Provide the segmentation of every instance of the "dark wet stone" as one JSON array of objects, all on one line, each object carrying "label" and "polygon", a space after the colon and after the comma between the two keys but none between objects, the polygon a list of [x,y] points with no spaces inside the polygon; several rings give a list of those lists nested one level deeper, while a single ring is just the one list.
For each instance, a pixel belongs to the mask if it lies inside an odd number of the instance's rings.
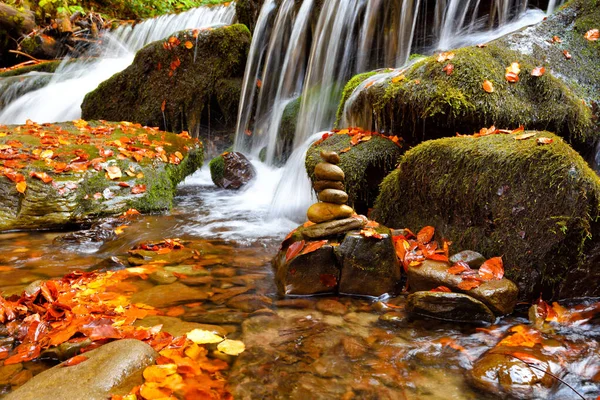
[{"label": "dark wet stone", "polygon": [[190,277],[187,277],[183,279],[181,279],[181,282],[189,286],[203,286],[212,284],[214,279],[212,276],[194,276]]},{"label": "dark wet stone", "polygon": [[319,163],[315,166],[314,173],[317,180],[343,181],[345,177],[343,170],[339,167],[333,164],[325,163]]},{"label": "dark wet stone", "polygon": [[394,293],[401,276],[400,266],[397,260],[389,229],[382,226],[379,230],[382,235],[381,239],[363,237],[358,231],[349,232],[340,245],[335,248],[335,254],[341,267],[341,274],[339,288],[339,293],[372,296],[379,296],[385,293]]},{"label": "dark wet stone", "polygon": [[5,397],[6,400],[103,400],[110,398],[111,394],[125,394],[134,386],[141,383],[141,373],[148,366],[153,364],[158,355],[150,346],[140,341],[132,339],[123,339],[106,344],[95,350],[85,353],[88,359],[79,364],[66,368],[61,364],[39,374],[19,388]]},{"label": "dark wet stone", "polygon": [[336,165],[340,163],[340,157],[338,153],[333,151],[329,151],[323,150],[320,153],[320,155],[323,160],[324,161],[328,163],[334,164]]},{"label": "dark wet stone", "polygon": [[229,278],[234,276],[237,274],[237,270],[235,268],[231,268],[227,267],[229,268],[216,268],[211,270],[211,275],[215,277],[222,278]]},{"label": "dark wet stone", "polygon": [[135,326],[146,327],[150,328],[159,325],[163,325],[161,330],[167,332],[176,337],[184,335],[194,329],[200,329],[209,331],[222,336],[227,336],[227,331],[223,328],[221,326],[185,321],[175,317],[151,315],[140,320],[136,320],[134,324]]},{"label": "dark wet stone", "polygon": [[302,235],[307,239],[318,239],[344,233],[362,228],[366,224],[366,220],[351,217],[351,218],[342,219],[316,224],[302,229]]},{"label": "dark wet stone", "polygon": [[81,350],[89,346],[93,342],[87,338],[82,340],[66,342],[61,344],[57,346],[52,347],[43,351],[40,358],[45,359],[52,359],[57,360],[64,361],[68,359],[81,353]]},{"label": "dark wet stone", "polygon": [[447,272],[449,264],[437,261],[425,260],[420,266],[409,268],[407,273],[409,289],[413,292],[420,291],[427,291],[439,286],[445,286],[449,288],[454,292],[467,294],[484,303],[497,315],[503,315],[510,314],[513,310],[516,304],[518,296],[518,289],[515,284],[506,278],[485,282],[478,287],[467,291],[461,290],[458,286],[462,279],[459,275],[453,275]]},{"label": "dark wet stone", "polygon": [[283,308],[306,309],[315,309],[315,301],[311,299],[293,298],[288,299],[278,300],[274,303],[276,307]]},{"label": "dark wet stone", "polygon": [[208,298],[208,293],[198,289],[189,287],[181,283],[178,282],[166,285],[161,285],[136,293],[132,297],[131,304],[140,303],[152,306],[152,307],[161,308],[196,302]]},{"label": "dark wet stone", "polygon": [[411,313],[422,316],[448,321],[469,323],[494,322],[495,316],[486,305],[470,296],[459,293],[433,292],[428,291],[421,291],[409,295],[407,301],[406,310]]},{"label": "dark wet stone", "polygon": [[192,310],[183,315],[183,320],[188,321],[209,324],[225,325],[230,324],[240,324],[248,317],[248,313],[237,311],[227,310],[216,312],[207,312],[201,309],[199,310]]},{"label": "dark wet stone", "polygon": [[346,306],[338,301],[333,299],[320,299],[316,305],[316,309],[322,312],[330,314],[340,315],[344,315],[348,310]]},{"label": "dark wet stone", "polygon": [[277,286],[280,295],[307,295],[327,293],[336,293],[340,275],[340,271],[335,258],[332,245],[326,244],[315,251],[305,254],[298,255],[286,263],[286,254],[287,248],[282,249],[276,256],[273,261]]},{"label": "dark wet stone", "polygon": [[342,190],[330,189],[325,189],[320,192],[318,196],[319,200],[323,202],[338,204],[344,204],[348,201],[348,196],[346,192]]},{"label": "dark wet stone", "polygon": [[214,172],[212,167],[211,170],[211,176],[214,184],[222,188],[229,189],[238,189],[250,182],[256,175],[256,171],[250,162],[242,153],[236,152],[229,152],[221,155],[223,160],[222,171]]},{"label": "dark wet stone", "polygon": [[476,269],[480,267],[486,260],[484,256],[477,252],[470,250],[465,250],[455,254],[449,258],[450,263],[453,264],[459,261],[462,261],[468,264],[471,268]]},{"label": "dark wet stone", "polygon": [[314,182],[313,187],[317,192],[327,189],[345,190],[345,188],[344,183],[340,181],[326,180],[318,180]]}]

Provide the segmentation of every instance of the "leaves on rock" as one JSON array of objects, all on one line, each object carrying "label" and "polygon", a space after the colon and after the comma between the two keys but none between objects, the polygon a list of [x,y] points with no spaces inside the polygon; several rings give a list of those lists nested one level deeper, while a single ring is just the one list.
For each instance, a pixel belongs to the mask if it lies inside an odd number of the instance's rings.
[{"label": "leaves on rock", "polygon": [[549,144],[553,143],[553,139],[551,138],[545,137],[541,137],[537,139],[537,143],[542,145],[545,144]]},{"label": "leaves on rock", "polygon": [[456,55],[452,52],[445,52],[438,54],[436,60],[440,63],[453,59],[455,56]]},{"label": "leaves on rock", "polygon": [[303,249],[300,254],[304,255],[315,251],[319,249],[323,246],[328,243],[328,240],[322,240],[318,241],[314,241],[307,243],[305,247]]},{"label": "leaves on rock", "polygon": [[417,233],[417,241],[422,244],[426,244],[430,242],[431,241],[433,237],[435,232],[435,228],[431,226],[427,226],[423,228]]},{"label": "leaves on rock", "polygon": [[444,286],[439,286],[435,288],[430,290],[432,292],[440,292],[451,293],[452,291],[448,287]]},{"label": "leaves on rock", "polygon": [[563,54],[565,58],[565,59],[569,60],[573,57],[572,56],[567,50],[563,50]]},{"label": "leaves on rock", "polygon": [[502,279],[504,275],[504,271],[503,262],[501,257],[495,257],[487,260],[481,265],[478,271],[481,278],[485,281],[494,280],[498,280]]},{"label": "leaves on rock", "polygon": [[483,84],[482,85],[483,90],[489,93],[493,93],[494,91],[494,87],[492,82],[488,80],[484,80]]},{"label": "leaves on rock", "polygon": [[288,262],[298,255],[303,248],[304,248],[305,242],[306,241],[302,240],[293,243],[289,246],[286,252],[286,262]]},{"label": "leaves on rock", "polygon": [[599,39],[600,37],[600,33],[599,29],[591,29],[585,33],[584,38],[589,41],[595,41]]},{"label": "leaves on rock", "polygon": [[543,67],[537,67],[532,70],[531,75],[532,76],[539,77],[544,75],[546,70],[545,71],[545,67],[541,66]]},{"label": "leaves on rock", "polygon": [[72,357],[64,362],[63,365],[64,366],[68,367],[69,366],[73,366],[81,363],[87,360],[89,358],[88,357],[83,355],[80,355]]}]

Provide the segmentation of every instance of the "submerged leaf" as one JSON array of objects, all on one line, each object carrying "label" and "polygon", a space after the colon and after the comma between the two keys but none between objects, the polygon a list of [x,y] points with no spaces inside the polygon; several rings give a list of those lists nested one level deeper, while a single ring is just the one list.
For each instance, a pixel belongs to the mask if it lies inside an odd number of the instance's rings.
[{"label": "submerged leaf", "polygon": [[233,356],[237,356],[245,351],[245,346],[243,342],[236,340],[227,339],[218,344],[217,349],[222,352],[229,355]]},{"label": "submerged leaf", "polygon": [[222,337],[217,335],[212,332],[206,330],[200,329],[194,329],[186,334],[187,338],[197,344],[202,344],[219,343],[224,340]]}]

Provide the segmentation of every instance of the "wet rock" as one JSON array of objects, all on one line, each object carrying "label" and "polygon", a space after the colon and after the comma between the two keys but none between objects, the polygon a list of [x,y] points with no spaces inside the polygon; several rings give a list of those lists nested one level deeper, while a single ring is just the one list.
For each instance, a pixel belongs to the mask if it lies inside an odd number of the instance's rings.
[{"label": "wet rock", "polygon": [[274,258],[273,263],[278,291],[280,295],[307,295],[327,293],[336,293],[340,275],[340,271],[335,258],[334,253],[333,246],[326,244],[315,251],[305,254],[298,255],[289,261],[286,261],[286,257],[287,247],[282,249]]},{"label": "wet rock", "polygon": [[361,339],[357,337],[349,336],[342,338],[341,342],[345,353],[352,359],[356,359],[361,357],[368,352],[368,347],[366,343]]},{"label": "wet rock", "polygon": [[347,193],[342,190],[330,189],[325,189],[319,192],[318,199],[323,202],[329,203],[340,204],[345,204],[348,199]]},{"label": "wet rock", "polygon": [[6,385],[10,384],[12,380],[11,378],[23,370],[23,363],[18,363],[16,364],[6,365],[0,366],[0,386]]},{"label": "wet rock", "polygon": [[293,298],[280,300],[275,301],[274,305],[279,308],[307,309],[305,310],[315,309],[315,301],[311,299]]},{"label": "wet rock", "polygon": [[354,212],[352,208],[346,205],[342,205],[330,203],[325,203],[319,202],[311,205],[307,212],[307,216],[310,221],[315,223],[319,223],[326,222],[337,219],[341,219],[350,217]]},{"label": "wet rock", "polygon": [[92,344],[92,340],[86,338],[82,340],[72,340],[68,342],[63,343],[57,346],[51,347],[45,350],[41,354],[41,359],[52,359],[57,360],[64,361],[68,359],[81,353],[81,351]]},{"label": "wet rock", "polygon": [[222,278],[230,278],[237,275],[237,270],[234,268],[216,268],[211,270],[211,275],[215,277]]},{"label": "wet rock", "polygon": [[125,394],[134,386],[141,383],[141,374],[144,368],[152,364],[158,355],[150,346],[140,341],[131,339],[125,339],[111,342],[85,354],[88,359],[82,363],[66,368],[61,364],[39,374],[19,388],[5,397],[6,400],[105,400],[112,394]]},{"label": "wet rock", "polygon": [[227,307],[238,309],[247,312],[253,312],[261,309],[271,305],[273,300],[265,296],[256,294],[242,294],[244,295],[239,295],[232,298],[227,302]]},{"label": "wet rock", "polygon": [[348,294],[374,296],[379,296],[385,293],[394,293],[401,276],[400,266],[397,259],[389,229],[380,225],[379,231],[382,237],[381,239],[363,237],[359,232],[351,232],[347,234],[341,244],[335,248],[335,254],[341,268],[339,288],[339,293]]},{"label": "wet rock", "polygon": [[308,227],[301,230],[302,236],[308,239],[318,239],[340,234],[362,228],[366,223],[365,219],[351,217],[317,224]]},{"label": "wet rock", "polygon": [[216,294],[210,297],[210,301],[216,304],[223,304],[231,298],[245,293],[251,289],[250,287],[232,287],[225,289],[219,289]]},{"label": "wet rock", "polygon": [[226,152],[212,160],[209,164],[212,182],[219,187],[226,189],[238,189],[250,182],[256,175],[256,171],[250,162],[242,153],[236,152]]},{"label": "wet rock", "polygon": [[189,286],[200,286],[211,285],[214,280],[215,279],[211,276],[194,276],[190,277],[187,277],[181,280],[181,282]]},{"label": "wet rock", "polygon": [[170,284],[171,284],[177,281],[179,279],[172,272],[162,269],[161,269],[154,272],[149,275],[149,279],[153,282],[159,285]]},{"label": "wet rock", "polygon": [[406,322],[408,318],[407,314],[402,312],[392,311],[381,315],[379,318],[380,321],[389,323],[398,324],[402,324]]},{"label": "wet rock", "polygon": [[464,293],[484,303],[497,315],[503,315],[510,314],[513,310],[516,304],[518,297],[518,289],[515,284],[506,278],[485,282],[478,287],[467,291],[462,290],[457,286],[463,279],[458,275],[453,275],[447,272],[449,264],[437,261],[425,260],[419,267],[410,267],[407,272],[409,289],[413,292],[418,291],[427,291],[440,286],[445,286],[458,293]]},{"label": "wet rock", "polygon": [[344,315],[348,310],[346,306],[338,301],[333,299],[321,299],[316,304],[316,309],[322,312],[330,314],[339,315]]},{"label": "wet rock", "polygon": [[474,323],[487,322],[491,323],[495,321],[495,316],[486,305],[470,296],[458,293],[433,292],[429,291],[420,291],[412,294],[408,296],[406,310],[411,313],[418,315],[441,320],[457,322]]},{"label": "wet rock", "polygon": [[319,192],[326,189],[345,190],[345,188],[344,183],[340,181],[322,180],[318,180],[313,183],[313,187],[315,191]]},{"label": "wet rock", "polygon": [[321,162],[317,164],[314,168],[314,174],[317,180],[343,181],[345,177],[344,171],[339,167],[335,165]]},{"label": "wet rock", "polygon": [[198,289],[189,287],[181,283],[177,282],[171,284],[161,285],[136,293],[132,296],[131,303],[140,303],[152,306],[152,307],[161,308],[196,302],[208,298],[208,293]]},{"label": "wet rock", "polygon": [[183,318],[185,321],[189,321],[207,324],[227,325],[228,324],[241,324],[248,317],[248,313],[232,310],[222,310],[211,312],[207,312],[204,310],[192,310],[184,314]]},{"label": "wet rock", "polygon": [[136,320],[134,324],[136,326],[146,327],[150,328],[159,325],[163,325],[161,330],[167,332],[176,337],[184,335],[194,329],[200,329],[209,331],[221,336],[227,336],[227,331],[223,328],[216,325],[204,324],[193,322],[183,321],[180,319],[175,317],[150,315],[140,320]]},{"label": "wet rock", "polygon": [[[171,273],[184,275],[190,277],[205,276],[209,274],[209,271],[201,267],[197,267],[192,265],[181,265],[179,266],[167,266],[163,268],[167,271]],[[182,257],[177,257],[172,261],[186,261],[189,257],[188,255],[182,254]]]},{"label": "wet rock", "polygon": [[331,151],[322,150],[320,153],[321,158],[326,162],[328,163],[335,164],[335,165],[339,164],[341,160],[339,155],[337,152]]},{"label": "wet rock", "polygon": [[465,250],[451,256],[449,259],[450,263],[453,264],[460,261],[467,263],[472,269],[476,269],[480,267],[486,260],[484,256],[477,252],[470,250]]}]

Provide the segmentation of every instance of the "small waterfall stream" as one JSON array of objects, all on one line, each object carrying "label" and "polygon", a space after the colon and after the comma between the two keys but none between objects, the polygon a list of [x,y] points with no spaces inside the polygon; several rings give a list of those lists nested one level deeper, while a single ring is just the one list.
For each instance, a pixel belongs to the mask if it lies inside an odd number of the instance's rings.
[{"label": "small waterfall stream", "polygon": [[[23,80],[4,84],[0,79],[0,106],[6,105],[0,112],[0,124],[23,124],[28,118],[40,123],[72,120],[80,118],[81,112],[80,106],[86,94],[94,89],[103,81],[130,65],[137,51],[150,42],[164,38],[173,33],[184,29],[199,28],[232,23],[235,18],[235,4],[231,2],[230,6],[201,7],[180,14],[163,16],[143,22],[134,26],[128,25],[119,27],[112,33],[104,33],[104,43],[103,55],[97,59],[65,60],[53,74],[33,74],[25,76]],[[28,91],[28,86],[34,88],[41,78],[49,82],[38,90]]]}]

